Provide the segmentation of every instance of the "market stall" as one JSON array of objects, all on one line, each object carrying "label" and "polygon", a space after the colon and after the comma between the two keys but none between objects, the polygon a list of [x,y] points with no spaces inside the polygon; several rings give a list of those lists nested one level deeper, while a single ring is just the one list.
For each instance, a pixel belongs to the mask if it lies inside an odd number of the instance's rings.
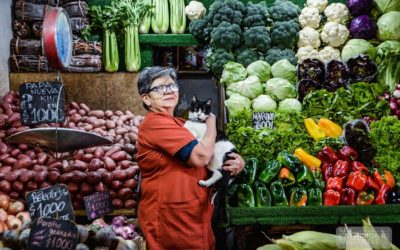
[{"label": "market stall", "polygon": [[[15,37],[10,42],[11,90],[0,100],[0,242],[10,249],[23,249],[28,244],[38,244],[35,249],[104,249],[145,249],[136,220],[137,190],[139,171],[136,161],[136,144],[138,129],[144,112],[134,84],[138,72],[144,67],[152,65],[174,66],[180,75],[190,76],[186,83],[200,81],[213,86],[206,90],[194,85],[181,87],[188,101],[194,93],[207,99],[212,91],[217,100],[219,124],[246,162],[244,171],[230,183],[227,199],[228,226],[235,229],[235,249],[247,249],[245,236],[251,227],[266,234],[256,247],[263,249],[336,249],[350,247],[352,233],[348,230],[345,239],[330,233],[305,231],[289,236],[284,231],[276,237],[269,237],[261,228],[274,225],[287,226],[327,225],[333,228],[346,225],[355,225],[363,228],[363,243],[375,249],[396,241],[400,223],[400,120],[400,36],[400,4],[394,0],[370,0],[329,1],[324,0],[255,2],[234,0],[208,1],[157,0],[153,1],[107,0],[74,1],[18,0],[13,5],[14,16],[12,22]],[[50,7],[62,7],[69,16],[73,35],[72,59],[61,71],[61,80],[65,89],[65,120],[27,125],[20,87],[27,83],[51,83],[58,74],[41,40],[46,12]],[[47,141],[28,133],[37,129],[77,131],[98,136],[110,142],[106,145],[84,146],[81,141],[71,150],[60,151],[63,145],[44,148]],[[56,213],[41,211],[42,207],[57,207],[52,199],[36,202],[34,192],[51,193],[55,189],[64,194],[63,201],[66,205]],[[393,231],[376,242],[373,238],[378,235],[372,225],[391,227]],[[40,234],[54,227],[69,233],[68,237],[47,237]],[[17,140],[19,132],[35,139],[34,144]],[[392,244],[386,249],[398,249]]]}]

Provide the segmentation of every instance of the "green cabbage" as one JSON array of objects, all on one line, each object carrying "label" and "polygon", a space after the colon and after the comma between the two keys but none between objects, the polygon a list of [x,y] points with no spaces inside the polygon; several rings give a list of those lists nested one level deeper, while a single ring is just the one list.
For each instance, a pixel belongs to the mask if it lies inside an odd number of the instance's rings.
[{"label": "green cabbage", "polygon": [[257,76],[261,82],[264,82],[270,79],[271,72],[271,67],[269,63],[265,61],[259,60],[248,65],[247,70],[248,74]]},{"label": "green cabbage", "polygon": [[270,112],[275,111],[277,107],[277,103],[273,100],[273,98],[267,95],[263,95],[263,94],[255,98],[252,102],[252,106],[253,112]]},{"label": "green cabbage", "polygon": [[273,97],[274,99],[278,100],[282,100],[288,98],[295,98],[297,95],[296,89],[294,85],[289,82],[288,80],[281,78],[273,78],[269,80],[268,80],[265,86],[265,92]]},{"label": "green cabbage", "polygon": [[377,7],[379,12],[383,14],[392,11],[400,11],[400,1],[398,0],[375,0],[375,3]]},{"label": "green cabbage", "polygon": [[230,97],[230,98],[224,101],[226,108],[227,106],[228,111],[231,115],[236,113],[240,111],[249,110],[251,110],[251,101],[247,98],[236,93],[233,93]]},{"label": "green cabbage", "polygon": [[220,83],[227,85],[231,84],[231,83],[240,81],[245,79],[247,75],[247,72],[245,68],[241,64],[234,62],[229,62],[224,65],[224,68],[221,76]]},{"label": "green cabbage", "polygon": [[276,78],[282,78],[287,80],[291,82],[296,82],[296,67],[292,64],[286,59],[282,59],[274,63],[271,68],[271,72],[273,77]]},{"label": "green cabbage", "polygon": [[278,111],[287,112],[301,112],[302,110],[302,105],[297,99],[293,98],[289,98],[282,100],[279,104],[279,106]]},{"label": "green cabbage", "polygon": [[345,45],[342,50],[341,57],[344,62],[346,62],[351,58],[357,57],[361,54],[367,54],[374,48],[373,45],[366,40],[362,39],[350,39]]},{"label": "green cabbage", "polygon": [[237,93],[245,97],[252,99],[263,93],[263,87],[259,80],[257,76],[249,76],[249,77],[242,81],[231,83],[227,88],[227,95],[229,96],[233,94],[231,93]]},{"label": "green cabbage", "polygon": [[378,38],[383,41],[390,40],[395,40],[400,41],[400,11],[390,11],[379,18],[377,22],[378,30]]}]

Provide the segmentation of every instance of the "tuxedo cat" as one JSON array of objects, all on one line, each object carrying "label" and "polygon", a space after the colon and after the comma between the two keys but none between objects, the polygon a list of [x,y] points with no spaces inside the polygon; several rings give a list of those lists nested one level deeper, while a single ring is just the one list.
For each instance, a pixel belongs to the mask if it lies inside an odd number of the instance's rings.
[{"label": "tuxedo cat", "polygon": [[[235,146],[230,142],[225,134],[221,131],[217,131],[216,142],[215,141],[214,153],[210,161],[207,166],[208,170],[211,171],[211,177],[206,180],[200,180],[199,183],[200,186],[209,187],[219,181],[223,176],[223,171],[222,167],[224,162],[229,159],[229,154],[236,151]],[[197,139],[199,141],[204,137],[207,128],[205,122],[206,118],[207,118],[211,111],[211,99],[205,100],[207,101],[202,101],[193,96],[192,102],[189,109],[189,114],[188,121],[186,121],[184,125]]]}]

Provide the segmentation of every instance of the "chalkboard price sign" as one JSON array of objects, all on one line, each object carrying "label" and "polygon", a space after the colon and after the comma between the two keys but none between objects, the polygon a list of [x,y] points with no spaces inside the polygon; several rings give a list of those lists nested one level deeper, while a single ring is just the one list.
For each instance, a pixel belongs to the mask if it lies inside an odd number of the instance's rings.
[{"label": "chalkboard price sign", "polygon": [[274,128],[274,124],[275,114],[274,112],[253,112],[252,115],[253,125],[255,129],[261,129],[265,127],[272,129]]},{"label": "chalkboard price sign", "polygon": [[78,231],[77,226],[73,222],[66,220],[60,220],[49,218],[38,218],[33,222],[29,236],[27,246],[28,250],[75,250],[78,240]]},{"label": "chalkboard price sign", "polygon": [[25,125],[35,125],[44,123],[61,122],[65,120],[64,106],[65,102],[65,91],[62,82],[31,82],[22,84],[19,88],[20,98],[20,102],[21,122]]},{"label": "chalkboard price sign", "polygon": [[97,192],[93,194],[88,196],[84,196],[84,203],[87,214],[88,219],[91,220],[100,217],[113,211],[112,201],[111,201],[109,192]]},{"label": "chalkboard price sign", "polygon": [[64,220],[74,220],[74,214],[68,189],[66,185],[61,184],[46,188],[37,190],[27,193],[26,198],[27,207],[29,211],[31,218],[33,219],[41,217],[61,219]]}]

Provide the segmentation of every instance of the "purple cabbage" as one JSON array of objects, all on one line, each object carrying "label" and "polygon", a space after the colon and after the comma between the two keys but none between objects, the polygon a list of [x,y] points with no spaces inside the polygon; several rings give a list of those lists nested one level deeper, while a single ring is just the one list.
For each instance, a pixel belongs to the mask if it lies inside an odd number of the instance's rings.
[{"label": "purple cabbage", "polygon": [[123,216],[117,216],[112,219],[112,224],[114,228],[114,226],[119,227],[126,226],[127,224],[127,217]]},{"label": "purple cabbage", "polygon": [[345,63],[336,60],[332,60],[327,64],[326,71],[326,79],[324,83],[324,88],[325,88],[330,91],[336,91],[337,89],[346,85],[349,83],[350,77],[348,69]]},{"label": "purple cabbage", "polygon": [[370,60],[368,56],[364,55],[361,55],[355,58],[350,58],[347,63],[348,69],[349,69],[350,77],[353,83],[358,82],[373,82],[377,73],[377,66],[374,61]]},{"label": "purple cabbage", "polygon": [[370,12],[373,8],[374,1],[372,0],[347,0],[347,4],[346,4],[352,15],[352,16],[356,17],[360,15],[367,14],[371,13]]},{"label": "purple cabbage", "polygon": [[299,94],[298,98],[301,103],[307,94],[312,92],[318,90],[322,89],[322,85],[318,82],[314,80],[310,79],[301,79],[298,83],[297,89]]},{"label": "purple cabbage", "polygon": [[376,37],[377,29],[377,25],[373,19],[370,16],[366,15],[362,15],[355,18],[351,21],[349,30],[351,35],[353,38],[364,39],[368,40]]},{"label": "purple cabbage", "polygon": [[298,77],[299,80],[306,79],[310,79],[319,82],[323,82],[325,79],[325,66],[323,62],[317,59],[308,58],[298,65],[297,73]]}]

